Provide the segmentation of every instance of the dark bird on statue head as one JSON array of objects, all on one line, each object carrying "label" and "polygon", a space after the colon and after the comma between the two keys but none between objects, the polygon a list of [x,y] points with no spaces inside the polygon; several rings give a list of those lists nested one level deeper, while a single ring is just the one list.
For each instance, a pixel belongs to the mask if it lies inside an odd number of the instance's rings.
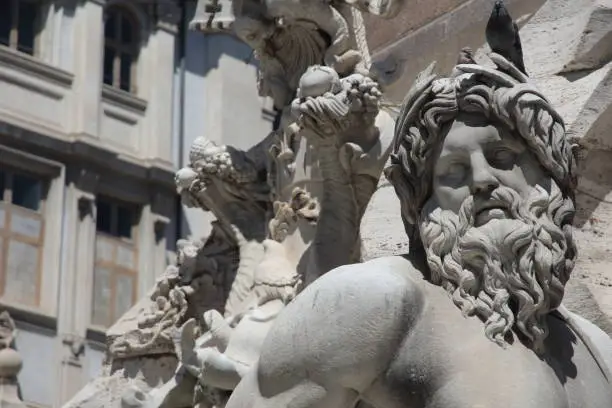
[{"label": "dark bird on statue head", "polygon": [[465,47],[461,49],[461,50],[458,57],[457,64],[474,64],[476,63],[473,57],[473,50],[469,47]]},{"label": "dark bird on statue head", "polygon": [[524,65],[522,47],[518,27],[508,12],[502,0],[496,0],[493,9],[486,27],[486,39],[492,51],[506,58],[522,72],[527,75]]}]

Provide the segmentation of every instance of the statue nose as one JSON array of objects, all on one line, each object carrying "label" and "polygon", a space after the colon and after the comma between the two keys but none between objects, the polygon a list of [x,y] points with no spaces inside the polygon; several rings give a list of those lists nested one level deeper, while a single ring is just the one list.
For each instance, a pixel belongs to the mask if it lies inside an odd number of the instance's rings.
[{"label": "statue nose", "polygon": [[477,157],[472,164],[472,181],[471,190],[472,194],[490,193],[499,186],[499,182],[493,173],[491,168],[484,157]]}]

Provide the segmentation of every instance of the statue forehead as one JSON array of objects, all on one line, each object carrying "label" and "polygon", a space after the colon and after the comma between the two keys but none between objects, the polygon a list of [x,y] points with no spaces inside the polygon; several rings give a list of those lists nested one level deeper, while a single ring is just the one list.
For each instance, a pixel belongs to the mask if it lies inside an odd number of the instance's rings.
[{"label": "statue forehead", "polygon": [[470,150],[482,145],[499,143],[502,142],[518,149],[524,146],[523,141],[502,125],[485,117],[484,115],[467,113],[460,113],[455,120],[450,123],[441,142],[441,155]]}]

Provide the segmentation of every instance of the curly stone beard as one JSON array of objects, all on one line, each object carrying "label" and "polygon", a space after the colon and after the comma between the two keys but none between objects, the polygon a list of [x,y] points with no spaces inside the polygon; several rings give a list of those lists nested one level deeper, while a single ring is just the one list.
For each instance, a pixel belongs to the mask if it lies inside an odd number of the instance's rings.
[{"label": "curly stone beard", "polygon": [[546,315],[560,305],[564,292],[564,287],[573,266],[573,242],[570,225],[565,223],[575,210],[570,199],[564,198],[557,184],[552,182],[550,194],[538,185],[528,199],[524,199],[514,190],[504,187],[497,188],[488,199],[500,202],[506,209],[507,219],[494,219],[479,227],[475,227],[474,197],[470,196],[463,203],[458,215],[451,211],[433,208],[437,205],[430,200],[421,213],[420,234],[427,256],[432,282],[445,288],[452,296],[454,302],[466,316],[476,315],[485,321],[485,336],[503,347],[507,344],[506,338],[513,328],[527,339],[536,352],[542,352],[544,340],[548,334]]}]

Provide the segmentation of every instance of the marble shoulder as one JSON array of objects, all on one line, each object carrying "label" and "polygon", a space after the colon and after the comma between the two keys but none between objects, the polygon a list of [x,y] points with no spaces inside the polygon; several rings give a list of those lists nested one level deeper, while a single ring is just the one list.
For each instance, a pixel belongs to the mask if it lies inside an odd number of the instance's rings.
[{"label": "marble shoulder", "polygon": [[358,286],[364,288],[371,288],[383,286],[401,288],[405,291],[414,292],[422,292],[422,287],[425,282],[424,276],[417,263],[412,261],[408,256],[391,256],[378,258],[361,263],[346,265],[337,268],[324,275],[312,284],[314,290],[321,286],[327,287],[340,285],[341,286]]},{"label": "marble shoulder", "polygon": [[382,272],[387,273],[392,273],[412,281],[415,283],[420,284],[425,279],[422,268],[419,263],[412,259],[407,255],[400,256],[389,256],[372,259],[362,263],[344,266],[342,268],[352,267],[356,269],[362,269],[371,273],[378,273]]}]

